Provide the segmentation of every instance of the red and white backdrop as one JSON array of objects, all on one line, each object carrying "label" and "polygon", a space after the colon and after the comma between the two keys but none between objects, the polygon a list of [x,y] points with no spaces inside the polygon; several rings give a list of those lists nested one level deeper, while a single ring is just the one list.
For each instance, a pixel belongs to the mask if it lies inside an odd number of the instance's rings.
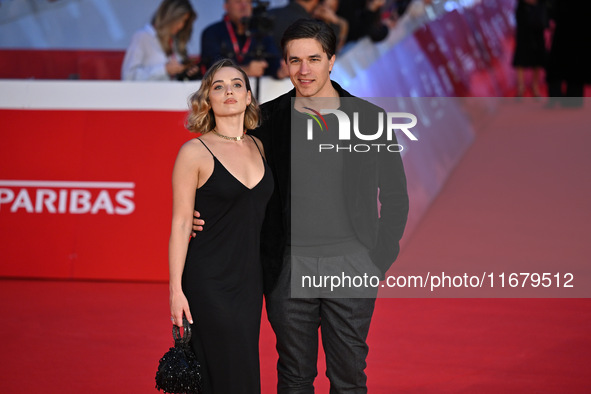
[{"label": "red and white backdrop", "polygon": [[[153,82],[0,80],[0,276],[80,279],[167,280],[167,251],[171,209],[171,171],[180,144],[194,136],[184,129],[188,96],[199,87],[198,83],[157,83]],[[499,96],[508,83],[506,43],[512,33],[510,14],[513,0],[501,2],[479,2],[471,8],[451,11],[406,32],[394,31],[387,41],[376,46],[365,40],[339,58],[331,76],[355,95],[363,97],[450,97],[445,103],[434,100],[410,100],[408,112],[416,113],[423,128],[417,144],[409,146],[403,157],[409,178],[409,192],[413,203],[406,237],[410,234],[475,136],[470,120],[451,97],[466,95]],[[262,79],[259,99],[264,102],[290,89],[291,82]],[[458,127],[438,128],[438,122]],[[435,112],[433,105],[447,109]]]},{"label": "red and white backdrop", "polygon": [[[167,280],[167,251],[171,209],[171,173],[176,155],[182,143],[195,136],[184,128],[188,96],[199,87],[198,83],[46,81],[0,81],[0,276],[54,278],[144,280]],[[277,95],[276,81],[265,81],[267,93]]]}]

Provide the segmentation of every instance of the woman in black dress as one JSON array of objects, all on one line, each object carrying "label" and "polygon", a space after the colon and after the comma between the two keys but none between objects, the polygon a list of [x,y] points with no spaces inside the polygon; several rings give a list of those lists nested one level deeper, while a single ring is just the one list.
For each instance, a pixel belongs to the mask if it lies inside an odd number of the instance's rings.
[{"label": "woman in black dress", "polygon": [[545,0],[518,0],[515,13],[516,21],[516,45],[513,60],[513,65],[516,69],[517,75],[517,96],[522,97],[526,91],[525,80],[525,69],[533,69],[532,82],[532,95],[536,97],[541,97],[540,85],[541,74],[546,61],[546,50],[544,32],[547,26],[547,12]]},{"label": "woman in black dress", "polygon": [[[259,258],[260,231],[267,202],[273,190],[272,174],[265,161],[261,142],[246,133],[247,129],[256,128],[259,118],[259,110],[245,73],[230,60],[225,59],[214,64],[205,75],[200,88],[191,98],[191,110],[187,122],[187,128],[202,135],[185,143],[179,151],[172,174],[173,194],[173,210],[169,254],[171,320],[181,327],[183,313],[192,324],[193,334],[191,344],[202,366],[204,393],[229,394],[260,392],[260,375],[258,345],[262,304],[262,269]],[[191,240],[193,212],[196,208],[208,224]]]}]

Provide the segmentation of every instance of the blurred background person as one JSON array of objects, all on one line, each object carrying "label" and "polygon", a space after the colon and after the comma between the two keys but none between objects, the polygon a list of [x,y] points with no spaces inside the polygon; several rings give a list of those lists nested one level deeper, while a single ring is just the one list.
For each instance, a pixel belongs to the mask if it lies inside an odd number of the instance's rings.
[{"label": "blurred background person", "polygon": [[302,18],[313,18],[313,12],[319,3],[319,0],[289,0],[289,2],[286,6],[272,9],[269,12],[274,22],[273,32],[272,34],[274,42],[277,48],[281,48],[281,39],[286,28],[294,22]]},{"label": "blurred background person", "polygon": [[543,67],[545,66],[547,54],[544,35],[545,30],[548,26],[547,7],[545,0],[518,0],[515,11],[516,25],[515,36],[516,42],[513,59],[513,66],[515,67],[517,75],[517,88],[516,97],[523,97],[526,91],[525,76],[525,69],[533,69],[531,94],[535,97],[541,97],[540,84]]},{"label": "blurred background person", "polygon": [[345,42],[348,34],[348,23],[346,19],[336,14],[339,4],[339,0],[290,0],[286,6],[270,9],[269,14],[273,20],[273,30],[272,35],[275,45],[281,49],[281,39],[287,27],[299,19],[314,19],[321,20],[328,24],[333,30],[337,38],[337,52],[341,49]]},{"label": "blurred background person", "polygon": [[555,0],[550,2],[550,18],[554,27],[552,42],[546,72],[546,79],[548,87],[549,99],[546,106],[551,108],[557,104],[567,107],[579,107],[583,105],[584,85],[591,83],[591,58],[589,54],[591,50],[591,28],[588,23],[591,15],[591,1],[569,0]]},{"label": "blurred background person", "polygon": [[391,4],[394,12],[396,13],[397,17],[401,17],[405,12],[412,0],[393,0]]},{"label": "blurred background person", "polygon": [[164,0],[159,6],[150,23],[134,34],[123,59],[121,74],[123,80],[161,80],[184,79],[183,74],[190,78],[197,75],[199,71],[198,67],[192,64],[187,53],[187,44],[191,37],[194,21],[198,18],[189,0]]},{"label": "blurred background person", "polygon": [[287,72],[281,66],[281,55],[271,36],[271,29],[267,32],[256,30],[261,26],[249,26],[249,22],[257,19],[253,17],[253,5],[251,0],[225,0],[224,5],[225,14],[222,20],[208,26],[203,32],[201,38],[201,58],[206,68],[210,67],[216,61],[223,58],[228,58],[233,60],[242,67],[249,77],[272,76],[278,78],[283,78],[287,76]]},{"label": "blurred background person", "polygon": [[349,0],[345,1],[340,1],[338,7],[337,14],[347,20],[349,27],[346,42],[353,42],[367,36],[374,42],[379,42],[386,38],[389,32],[388,26],[382,22],[381,18],[382,14],[382,8],[385,4],[387,0]]},{"label": "blurred background person", "polygon": [[346,42],[349,29],[349,24],[347,20],[336,13],[339,6],[339,0],[321,0],[318,5],[314,9],[312,15],[315,19],[321,20],[331,26],[334,31],[337,38],[337,42],[336,51],[339,52]]}]

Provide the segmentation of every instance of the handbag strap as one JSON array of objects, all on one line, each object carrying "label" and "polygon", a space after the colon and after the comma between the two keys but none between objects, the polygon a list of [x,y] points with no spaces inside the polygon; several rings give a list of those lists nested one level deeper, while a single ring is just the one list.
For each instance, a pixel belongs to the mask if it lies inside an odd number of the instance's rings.
[{"label": "handbag strap", "polygon": [[175,342],[175,344],[188,344],[191,338],[191,327],[188,321],[184,316],[183,319],[183,335],[181,336],[180,330],[179,326],[173,324],[172,329],[173,338]]}]

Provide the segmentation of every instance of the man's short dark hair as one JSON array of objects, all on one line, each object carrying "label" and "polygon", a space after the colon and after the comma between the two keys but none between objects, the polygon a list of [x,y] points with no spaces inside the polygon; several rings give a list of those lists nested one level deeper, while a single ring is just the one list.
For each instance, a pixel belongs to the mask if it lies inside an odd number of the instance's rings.
[{"label": "man's short dark hair", "polygon": [[324,22],[312,19],[300,18],[289,26],[288,26],[283,35],[281,41],[281,45],[284,59],[287,60],[286,48],[288,43],[293,40],[310,38],[315,39],[319,42],[329,59],[336,53],[336,36],[332,28]]}]

